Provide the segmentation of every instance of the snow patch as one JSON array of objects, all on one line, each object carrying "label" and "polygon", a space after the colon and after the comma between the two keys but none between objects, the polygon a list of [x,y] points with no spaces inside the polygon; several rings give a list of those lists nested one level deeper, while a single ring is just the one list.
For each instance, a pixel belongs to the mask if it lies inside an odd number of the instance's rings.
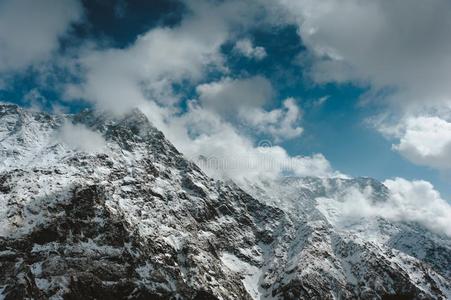
[{"label": "snow patch", "polygon": [[260,299],[261,295],[259,291],[259,284],[260,278],[262,274],[261,270],[257,267],[250,264],[244,261],[232,254],[226,252],[221,255],[220,259],[224,265],[234,272],[241,274],[243,277],[242,281],[245,288],[250,295],[254,299]]}]

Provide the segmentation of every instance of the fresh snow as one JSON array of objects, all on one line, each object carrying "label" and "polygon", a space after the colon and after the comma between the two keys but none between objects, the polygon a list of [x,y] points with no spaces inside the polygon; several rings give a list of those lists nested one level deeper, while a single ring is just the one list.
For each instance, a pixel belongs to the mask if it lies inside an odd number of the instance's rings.
[{"label": "fresh snow", "polygon": [[253,299],[261,299],[261,295],[259,291],[259,282],[261,275],[261,270],[257,267],[250,264],[240,259],[236,256],[230,253],[224,252],[221,257],[221,260],[229,269],[242,275],[242,281],[246,289]]}]

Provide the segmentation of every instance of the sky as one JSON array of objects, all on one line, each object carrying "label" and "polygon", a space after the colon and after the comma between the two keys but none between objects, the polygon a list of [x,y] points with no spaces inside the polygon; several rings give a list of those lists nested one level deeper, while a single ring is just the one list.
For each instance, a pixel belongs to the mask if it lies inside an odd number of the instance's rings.
[{"label": "sky", "polygon": [[269,179],[286,175],[309,176],[369,176],[403,189],[408,185],[441,193],[441,198],[451,201],[451,61],[451,2],[447,0],[325,0],[321,1],[309,0],[156,0],[150,1],[126,0],[0,0],[0,100],[37,110],[75,113],[86,106],[120,115],[138,106],[187,157],[204,165],[210,175],[240,180]]}]

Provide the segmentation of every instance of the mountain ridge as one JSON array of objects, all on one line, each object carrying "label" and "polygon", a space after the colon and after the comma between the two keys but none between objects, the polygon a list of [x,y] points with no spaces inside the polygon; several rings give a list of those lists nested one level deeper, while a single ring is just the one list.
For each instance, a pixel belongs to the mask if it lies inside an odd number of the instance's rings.
[{"label": "mountain ridge", "polygon": [[[2,213],[0,227],[0,266],[5,271],[0,277],[0,294],[7,299],[17,299],[22,297],[80,299],[106,298],[117,299],[329,299],[340,298],[382,299],[392,296],[420,299],[445,299],[451,297],[449,274],[450,241],[410,224],[396,224],[382,219],[368,225],[364,221],[351,228],[335,226],[318,206],[317,198],[343,192],[347,185],[375,186],[374,201],[384,201],[387,192],[379,182],[369,179],[285,178],[282,182],[256,183],[242,187],[209,178],[193,163],[187,160],[141,112],[135,110],[124,116],[115,117],[86,110],[76,115],[53,115],[27,111],[13,105],[0,105],[0,135],[2,164],[0,168],[0,205]],[[92,154],[76,149],[55,138],[67,122],[100,135],[106,140],[102,148]],[[373,241],[366,233],[373,229],[382,239]],[[421,238],[423,245],[415,245],[415,238]]]}]

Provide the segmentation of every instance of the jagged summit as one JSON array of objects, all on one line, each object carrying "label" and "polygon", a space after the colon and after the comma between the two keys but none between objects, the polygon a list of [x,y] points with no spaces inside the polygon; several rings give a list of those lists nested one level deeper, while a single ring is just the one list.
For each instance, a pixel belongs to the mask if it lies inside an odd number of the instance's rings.
[{"label": "jagged summit", "polygon": [[[14,105],[0,105],[0,297],[10,299],[280,299],[384,299],[389,297],[411,299],[446,299],[451,297],[450,274],[451,242],[434,234],[415,224],[395,223],[382,219],[344,224],[332,223],[333,208],[320,204],[352,187],[358,190],[369,190],[373,201],[385,201],[388,191],[384,185],[370,178],[287,178],[278,182],[253,183],[243,188],[209,178],[193,163],[188,161],[141,112],[137,111],[118,117],[86,110],[76,115],[52,115],[24,110]],[[98,147],[86,149],[81,146],[95,142]]]}]

